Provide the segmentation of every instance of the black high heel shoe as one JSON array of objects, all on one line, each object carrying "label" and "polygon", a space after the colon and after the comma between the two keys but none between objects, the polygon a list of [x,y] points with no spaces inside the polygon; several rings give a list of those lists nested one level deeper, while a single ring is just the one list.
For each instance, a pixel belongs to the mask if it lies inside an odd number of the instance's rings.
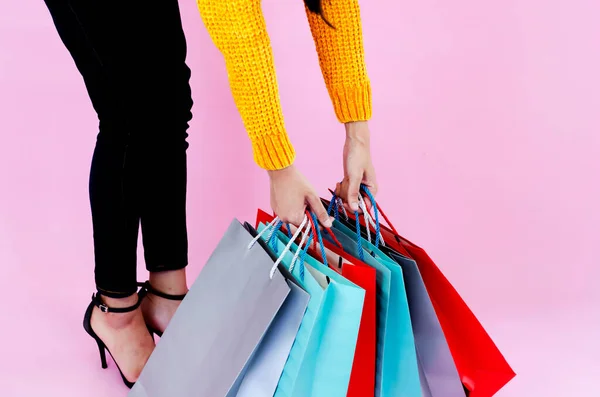
[{"label": "black high heel shoe", "polygon": [[[102,313],[128,313],[137,310],[146,294],[146,291],[142,289],[138,294],[138,300],[136,304],[130,307],[118,308],[111,308],[104,304],[98,294],[93,294],[91,301],[85,313],[83,321],[83,326],[85,330],[97,343],[100,355],[103,370],[107,368],[106,351],[112,356],[110,351],[99,337],[95,333],[91,326],[91,319],[94,307],[98,307]],[[126,379],[113,356],[116,365],[125,384],[128,388],[132,388],[135,383]]]},{"label": "black high heel shoe", "polygon": [[[168,300],[177,301],[181,301],[185,298],[186,294],[176,295],[167,294],[157,290],[152,287],[149,281],[138,284],[145,293],[146,294],[151,294]],[[152,328],[151,326],[147,325],[148,329],[151,334],[155,334],[159,337],[162,337],[162,332]]]}]

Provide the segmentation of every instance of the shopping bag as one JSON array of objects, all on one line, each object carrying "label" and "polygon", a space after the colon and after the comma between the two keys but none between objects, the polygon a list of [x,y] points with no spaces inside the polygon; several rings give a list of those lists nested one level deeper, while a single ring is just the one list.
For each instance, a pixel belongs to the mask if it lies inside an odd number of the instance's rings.
[{"label": "shopping bag", "polygon": [[229,227],[179,307],[130,393],[129,397],[166,397],[183,396],[216,397],[226,396],[238,378],[290,292],[290,288],[278,270],[271,271],[274,261],[260,244],[252,244],[253,236],[235,219]]},{"label": "shopping bag", "polygon": [[423,374],[421,382],[425,395],[433,397],[464,397],[465,393],[447,342],[439,321],[437,317],[430,298],[415,261],[405,257],[386,247],[381,247],[382,252],[386,254],[400,265],[403,271],[412,323],[418,360]]},{"label": "shopping bag", "polygon": [[377,334],[376,299],[377,301],[376,273],[375,269],[363,263],[344,252],[334,244],[324,240],[326,255],[330,264],[335,264],[334,270],[340,272],[343,277],[365,290],[365,296],[354,360],[350,380],[347,397],[373,397],[375,393]]},{"label": "shopping bag", "polygon": [[[347,393],[364,300],[364,290],[350,282],[334,271],[305,254],[302,266],[295,266],[290,270],[296,279],[311,295],[311,299],[287,361],[275,393],[275,397],[344,397]],[[283,252],[283,264],[291,267],[294,255],[289,251],[285,252],[287,246],[292,252],[300,249],[281,232],[276,232],[275,243],[279,252]],[[313,296],[321,297],[318,308],[313,303]],[[266,226],[260,223],[258,230],[263,231]]]},{"label": "shopping bag", "polygon": [[376,395],[383,397],[391,396],[422,397],[422,392],[414,339],[402,270],[398,265],[386,256],[376,256],[367,240],[361,238],[353,231],[338,221],[335,221],[332,230],[338,240],[342,245],[345,251],[377,269],[378,273],[383,269],[387,269],[391,281],[389,293],[389,305],[386,326],[380,355],[381,361],[381,368],[377,375]]},{"label": "shopping bag", "polygon": [[[364,243],[364,248],[377,258],[388,258],[393,260],[402,268],[415,344],[419,369],[423,397],[464,397],[465,393],[443,332],[415,261],[405,257],[385,246],[378,248],[368,241]],[[349,223],[345,223],[346,228],[351,225]]]},{"label": "shopping bag", "polygon": [[[391,272],[389,268],[375,260],[368,259],[367,264],[376,270],[376,360],[375,393],[376,397],[384,396],[382,386],[385,379],[394,379],[396,375],[392,366],[387,364],[384,372],[384,357],[392,361],[393,357],[387,357],[385,346],[390,344],[394,334],[388,332],[388,316],[392,315],[389,309],[390,304],[391,276]],[[358,248],[353,246],[353,241],[345,241],[345,246],[352,249],[344,251],[351,256],[358,259]],[[385,389],[391,389],[393,385],[389,381],[385,381]],[[326,207],[329,207],[329,214],[332,208],[328,201],[322,200]],[[325,241],[334,241],[328,234],[324,234]],[[336,210],[336,217],[338,215]]]},{"label": "shopping bag", "polygon": [[[399,264],[403,271],[404,278],[416,348],[423,397],[461,397],[465,395],[457,370],[441,327],[415,261],[405,257],[386,246],[382,240],[380,235],[381,246],[368,244],[367,249],[377,256],[382,257],[386,256]],[[366,229],[362,228],[362,235],[370,241],[372,236],[377,236],[380,229],[379,217],[375,216],[375,221],[364,221],[363,224],[375,224],[373,232],[368,234]],[[339,221],[349,228],[356,228],[356,219],[353,223],[336,214]],[[371,215],[367,212],[364,216],[368,218]],[[334,207],[326,203],[330,208]]]},{"label": "shopping bag", "polygon": [[[378,204],[376,208],[389,227],[381,225],[380,230],[388,246],[406,257],[415,259],[445,336],[462,382],[468,395],[472,397],[491,397],[515,377],[515,373],[482,325],[456,290],[438,267],[423,249],[400,235],[396,230]],[[364,231],[364,221],[362,221]]]},{"label": "shopping bag", "polygon": [[238,383],[229,394],[238,397],[272,397],[275,391],[285,364],[307,307],[310,295],[293,282],[288,280],[288,284],[291,290],[268,330],[242,374],[238,379]]},{"label": "shopping bag", "polygon": [[[278,266],[290,288],[290,292],[262,340],[226,397],[250,397],[273,396],[279,379],[305,312],[310,298],[307,292],[296,284],[291,274],[282,266]],[[272,256],[273,260],[278,260],[277,256],[262,239],[258,239],[257,243],[262,244],[264,249]],[[259,233],[247,222],[243,225],[254,237]]]},{"label": "shopping bag", "polygon": [[[341,273],[343,277],[365,290],[364,302],[354,359],[348,390],[347,397],[374,397],[376,365],[376,348],[377,344],[376,335],[376,273],[374,269],[352,257],[335,244],[324,240],[324,246],[330,268]],[[272,222],[274,217],[263,211],[258,209],[257,223],[265,223]]]}]

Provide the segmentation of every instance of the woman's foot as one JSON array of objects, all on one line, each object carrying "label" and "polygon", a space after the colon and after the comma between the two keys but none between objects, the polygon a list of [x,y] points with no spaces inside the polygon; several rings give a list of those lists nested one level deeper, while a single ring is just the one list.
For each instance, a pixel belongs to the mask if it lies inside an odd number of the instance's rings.
[{"label": "woman's foot", "polygon": [[[91,319],[91,327],[98,337],[104,342],[125,378],[131,382],[136,382],[155,346],[154,340],[149,333],[140,308],[128,313],[104,313],[98,307],[94,307]],[[117,299],[102,297],[103,302],[110,308],[123,308],[135,305],[139,296],[136,294],[130,297]]]},{"label": "woman's foot", "polygon": [[[188,291],[186,279],[185,268],[180,270],[157,272],[151,272],[149,281],[150,287],[146,296],[141,306],[144,318],[148,327],[156,331],[161,335],[163,333],[182,301],[176,297],[182,298]],[[170,299],[156,295],[153,290],[164,295],[169,295],[174,297]]]}]

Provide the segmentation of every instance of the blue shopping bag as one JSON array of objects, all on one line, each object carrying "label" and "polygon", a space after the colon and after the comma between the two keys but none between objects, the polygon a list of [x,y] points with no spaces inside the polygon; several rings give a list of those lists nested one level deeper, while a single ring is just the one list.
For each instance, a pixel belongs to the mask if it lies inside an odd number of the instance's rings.
[{"label": "blue shopping bag", "polygon": [[378,358],[381,362],[381,366],[378,370],[376,381],[376,396],[386,397],[390,396],[417,397],[422,396],[418,364],[410,314],[402,270],[399,265],[384,254],[368,241],[358,237],[356,233],[340,222],[335,220],[332,230],[335,236],[342,245],[345,251],[377,269],[384,268],[390,272],[391,288],[390,287],[388,313],[382,343],[382,353]]},{"label": "blue shopping bag", "polygon": [[340,217],[339,211],[341,208],[335,196],[329,207],[336,210],[336,218],[350,230],[358,227],[362,236],[370,242],[372,233],[369,224],[374,228],[375,238],[375,247],[367,243],[373,257],[380,258],[393,259],[402,269],[411,318],[423,397],[464,397],[465,391],[462,384],[445,336],[417,264],[414,260],[395,251],[384,244],[380,231],[379,214],[374,198],[370,193],[367,187],[360,187],[372,202],[375,215],[375,222],[371,217],[361,196],[359,200],[365,216],[364,226],[357,225],[358,213],[354,222]]},{"label": "blue shopping bag", "polygon": [[[364,290],[342,277],[342,276],[303,252],[303,261],[294,262],[294,253],[299,249],[297,245],[290,242],[289,238],[278,230],[271,241],[275,244],[276,251],[283,254],[282,264],[288,267],[298,283],[311,295],[310,300],[275,393],[275,397],[345,397],[347,393],[364,300]],[[258,228],[259,232],[264,231],[266,225],[260,224]],[[292,268],[292,262],[297,263]],[[289,251],[285,252],[288,245]]]}]

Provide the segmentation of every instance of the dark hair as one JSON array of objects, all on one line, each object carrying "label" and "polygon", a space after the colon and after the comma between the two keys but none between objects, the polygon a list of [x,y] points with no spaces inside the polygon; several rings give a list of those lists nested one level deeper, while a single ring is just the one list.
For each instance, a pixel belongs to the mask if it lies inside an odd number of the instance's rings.
[{"label": "dark hair", "polygon": [[304,0],[306,6],[309,10],[310,11],[314,13],[322,16],[322,7],[321,0]]},{"label": "dark hair", "polygon": [[322,0],[304,0],[305,4],[309,11],[316,14],[320,16],[327,25],[332,28],[335,29],[335,27],[327,20],[323,14],[322,4]]}]

